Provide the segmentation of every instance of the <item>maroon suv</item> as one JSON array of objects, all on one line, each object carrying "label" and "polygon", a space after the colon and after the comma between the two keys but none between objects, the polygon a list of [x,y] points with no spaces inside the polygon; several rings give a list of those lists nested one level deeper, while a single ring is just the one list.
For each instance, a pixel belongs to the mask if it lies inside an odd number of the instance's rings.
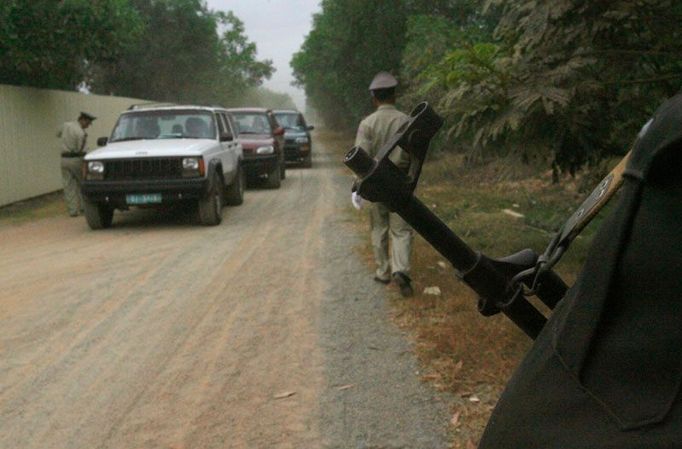
[{"label": "maroon suv", "polygon": [[233,108],[228,110],[243,148],[243,167],[248,177],[253,178],[265,177],[267,188],[279,188],[285,176],[284,145],[284,129],[279,126],[271,110],[263,108]]}]

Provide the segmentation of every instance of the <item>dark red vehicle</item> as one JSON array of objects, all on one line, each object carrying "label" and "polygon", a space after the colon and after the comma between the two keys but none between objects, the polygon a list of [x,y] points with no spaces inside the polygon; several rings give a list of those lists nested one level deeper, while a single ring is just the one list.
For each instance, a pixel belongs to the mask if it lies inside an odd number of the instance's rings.
[{"label": "dark red vehicle", "polygon": [[250,178],[266,178],[266,186],[270,188],[279,188],[286,175],[286,169],[284,157],[284,128],[279,126],[273,114],[272,110],[264,108],[230,108],[228,112],[238,135],[243,148],[243,165],[246,175]]}]

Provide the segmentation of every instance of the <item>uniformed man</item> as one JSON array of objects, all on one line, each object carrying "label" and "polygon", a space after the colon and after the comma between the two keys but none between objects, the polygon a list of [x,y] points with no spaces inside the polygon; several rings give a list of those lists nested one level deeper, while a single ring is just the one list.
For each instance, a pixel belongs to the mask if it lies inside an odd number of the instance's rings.
[{"label": "uniformed man", "polygon": [[61,139],[61,167],[64,195],[69,215],[73,217],[77,216],[83,209],[82,199],[80,189],[82,178],[82,162],[85,155],[87,135],[85,131],[97,117],[85,112],[81,112],[77,121],[67,122],[62,125],[56,135]]},{"label": "uniformed man", "polygon": [[[411,296],[413,292],[410,276],[410,261],[413,237],[413,230],[398,214],[390,212],[384,204],[372,202],[369,206],[371,229],[371,240],[376,263],[375,280],[381,283],[388,284],[392,279],[398,285],[403,296]],[[397,80],[390,73],[380,72],[374,78],[369,87],[373,104],[377,110],[360,122],[354,145],[362,147],[373,158],[380,149],[398,130],[408,120],[408,116],[395,107]],[[408,172],[410,164],[410,155],[398,147],[388,156],[398,167]],[[389,258],[389,235],[391,245]],[[354,203],[357,204],[357,196],[354,196]]]}]

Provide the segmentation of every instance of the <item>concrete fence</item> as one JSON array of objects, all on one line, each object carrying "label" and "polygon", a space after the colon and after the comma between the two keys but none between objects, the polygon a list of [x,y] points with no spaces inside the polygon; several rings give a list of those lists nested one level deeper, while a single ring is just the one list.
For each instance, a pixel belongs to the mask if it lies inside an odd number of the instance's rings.
[{"label": "concrete fence", "polygon": [[86,131],[88,135],[86,149],[94,150],[98,137],[109,135],[121,111],[125,110],[131,104],[145,101],[136,99],[86,94],[62,91],[0,85],[0,206],[56,191],[61,189],[60,158],[60,140],[55,136],[61,124],[66,121],[76,120],[81,111],[86,111],[98,117]]}]

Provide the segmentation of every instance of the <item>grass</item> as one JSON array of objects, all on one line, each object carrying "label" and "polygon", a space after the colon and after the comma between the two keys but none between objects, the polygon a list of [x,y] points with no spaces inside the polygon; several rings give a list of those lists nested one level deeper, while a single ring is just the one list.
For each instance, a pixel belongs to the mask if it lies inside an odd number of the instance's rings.
[{"label": "grass", "polygon": [[[452,424],[452,448],[474,448],[506,382],[533,342],[503,315],[486,318],[478,314],[476,294],[458,279],[452,266],[421,237],[416,237],[412,261],[415,295],[407,299],[402,298],[392,289],[392,313],[394,321],[413,336],[417,355],[422,366],[422,379],[441,391],[448,392],[455,396]],[[582,177],[564,179],[558,184],[552,184],[551,172],[509,161],[501,160],[475,167],[467,167],[460,156],[449,154],[440,154],[425,164],[415,195],[473,248],[493,257],[501,257],[526,248],[542,253],[554,233],[573,212],[588,194],[580,192]],[[596,223],[592,223],[573,244],[556,269],[569,284],[573,283],[584,260]],[[339,152],[350,147],[350,140],[330,134],[327,141],[339,147]],[[370,270],[373,264],[368,238],[362,252]],[[366,214],[356,213],[359,218],[358,232],[365,233],[368,226]],[[440,295],[424,294],[426,287],[439,287]],[[522,215],[518,217],[511,216],[505,209]]]},{"label": "grass", "polygon": [[42,219],[66,214],[66,207],[64,203],[62,191],[59,191],[33,198],[11,204],[0,208],[0,225],[15,225]]}]

